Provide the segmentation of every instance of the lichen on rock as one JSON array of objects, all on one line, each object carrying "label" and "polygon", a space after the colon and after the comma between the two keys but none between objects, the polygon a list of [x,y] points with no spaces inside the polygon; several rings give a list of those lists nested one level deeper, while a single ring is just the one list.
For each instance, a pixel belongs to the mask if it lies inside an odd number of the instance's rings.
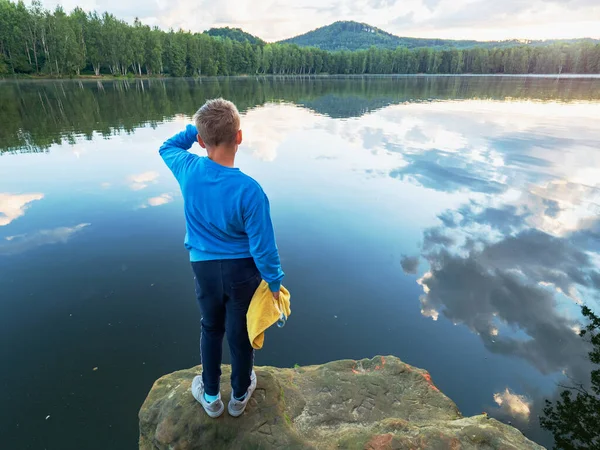
[{"label": "lichen on rock", "polygon": [[[193,377],[201,373],[201,366],[167,375],[156,381],[140,411],[140,450],[197,450],[305,449],[378,449],[539,449],[543,448],[528,440],[516,429],[483,415],[464,419],[454,403],[436,388],[427,372],[413,367],[392,356],[379,357],[359,361],[343,360],[320,365],[287,369],[268,367],[256,367],[258,385],[244,415],[236,419],[225,414],[217,419],[210,419],[191,395],[190,387]],[[230,373],[230,366],[223,366],[223,400],[228,401],[232,390],[226,386]]]}]

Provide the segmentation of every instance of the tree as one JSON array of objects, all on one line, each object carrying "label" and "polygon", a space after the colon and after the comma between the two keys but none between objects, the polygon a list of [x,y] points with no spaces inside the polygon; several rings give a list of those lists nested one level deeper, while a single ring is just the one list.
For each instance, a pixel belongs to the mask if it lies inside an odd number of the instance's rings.
[{"label": "tree", "polygon": [[86,64],[86,42],[85,40],[86,30],[88,26],[88,18],[86,13],[81,8],[77,7],[72,12],[69,17],[70,25],[73,30],[75,38],[73,48],[73,52],[68,59],[67,65],[79,75],[81,69],[85,68]]},{"label": "tree", "polygon": [[133,66],[134,60],[134,50],[133,46],[134,42],[133,37],[134,32],[132,27],[127,26],[126,22],[118,21],[117,26],[117,34],[120,45],[120,50],[118,53],[118,66],[120,69],[120,74],[126,77],[130,66]]},{"label": "tree", "polygon": [[162,60],[163,46],[162,32],[156,27],[145,35],[144,56],[146,71],[147,75],[160,74],[163,72],[163,64]]},{"label": "tree", "polygon": [[183,77],[186,73],[186,54],[187,50],[185,33],[182,31],[175,33],[171,30],[165,43],[165,57],[167,70],[169,74],[175,77]]},{"label": "tree", "polygon": [[52,74],[61,75],[69,75],[77,73],[83,65],[85,60],[82,48],[71,22],[70,18],[66,14],[61,6],[57,6],[53,15],[47,14],[46,26],[47,32],[47,43],[46,48],[47,56],[45,66],[46,71]]},{"label": "tree", "polygon": [[479,74],[485,74],[489,73],[490,69],[489,58],[489,50],[485,49],[478,48],[473,50],[473,61],[472,72]]},{"label": "tree", "polygon": [[0,48],[9,67],[12,73],[28,73],[32,71],[32,65],[30,59],[29,47],[25,30],[29,21],[28,12],[23,3],[21,1],[16,5],[6,0],[0,0]]},{"label": "tree", "polygon": [[[544,415],[540,420],[542,427],[552,432],[555,440],[555,447],[559,449],[574,450],[587,450],[600,449],[600,367],[592,371],[590,387],[586,388],[583,383],[572,386],[565,386],[565,390],[561,392],[560,399],[553,402],[547,400]],[[590,322],[580,334],[583,337],[588,339],[592,346],[589,358],[594,365],[600,365],[600,317],[596,316],[588,307],[582,306],[582,313]]]},{"label": "tree", "polygon": [[197,35],[198,41],[198,51],[200,55],[200,65],[198,74],[201,75],[213,76],[217,74],[219,69],[218,62],[216,58],[214,39],[205,34]]},{"label": "tree", "polygon": [[96,76],[99,76],[102,64],[105,60],[102,30],[103,26],[101,18],[95,12],[88,14],[88,19],[86,28],[84,30],[84,39],[87,44],[86,47],[87,60],[92,67]]},{"label": "tree", "polygon": [[243,45],[243,51],[246,63],[247,62],[245,74],[255,74],[258,69],[258,62],[260,58],[260,52],[261,46],[256,46],[254,50],[252,46],[247,40]]},{"label": "tree", "polygon": [[234,66],[233,55],[233,42],[229,39],[222,39],[221,41],[222,43],[220,57],[220,75],[232,75]]},{"label": "tree", "polygon": [[428,73],[428,67],[430,59],[431,50],[428,48],[423,48],[416,50],[417,67],[416,73]]},{"label": "tree", "polygon": [[259,46],[255,46],[257,47],[254,47],[254,55],[253,59],[254,67],[254,71],[257,75],[262,69],[263,47]]},{"label": "tree", "polygon": [[463,52],[460,50],[453,50],[449,53],[451,54],[450,59],[449,69],[449,73],[454,74],[459,74],[462,72],[463,62]]},{"label": "tree", "polygon": [[120,58],[121,44],[125,44],[121,42],[121,40],[120,25],[117,20],[112,14],[104,13],[102,20],[102,30],[103,46],[104,50],[103,55],[104,56],[106,65],[108,65],[111,74],[117,75],[121,72],[120,67]]},{"label": "tree", "polygon": [[263,74],[272,73],[271,70],[273,55],[272,48],[272,44],[267,44],[263,49],[259,69]]},{"label": "tree", "polygon": [[187,47],[187,74],[191,76],[198,76],[201,74],[202,60],[202,55],[200,51],[200,41],[197,35],[192,35],[188,33],[186,37]]},{"label": "tree", "polygon": [[142,68],[145,64],[146,56],[145,47],[146,41],[146,37],[150,30],[149,27],[143,25],[136,16],[134,22],[134,26],[131,32],[130,38],[131,58],[133,71],[142,76]]},{"label": "tree", "polygon": [[40,31],[43,26],[44,20],[44,13],[41,4],[38,0],[33,0],[29,11],[27,23],[28,39],[29,40],[28,44],[33,54],[33,61],[35,65],[35,72],[39,74],[42,62],[41,59],[41,55],[38,56],[40,49],[39,40],[40,42]]},{"label": "tree", "polygon": [[225,49],[223,40],[219,38],[214,40],[213,46],[215,58],[215,69],[213,75],[226,75],[228,72],[228,66],[227,55]]}]

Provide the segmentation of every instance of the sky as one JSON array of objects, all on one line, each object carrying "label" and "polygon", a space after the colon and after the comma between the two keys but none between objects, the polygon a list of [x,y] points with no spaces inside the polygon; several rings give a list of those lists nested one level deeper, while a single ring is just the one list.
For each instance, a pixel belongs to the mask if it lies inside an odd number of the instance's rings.
[{"label": "sky", "polygon": [[481,40],[569,38],[584,37],[600,38],[600,0],[298,0],[286,2],[282,0],[200,0],[193,2],[185,0],[132,0],[125,2],[121,0],[41,0],[44,7],[53,9],[59,3],[68,11],[77,6],[87,10],[107,11],[130,22],[136,17],[148,25],[201,32],[209,28],[227,26],[240,28],[270,42],[295,36],[339,20],[352,20],[367,23],[399,36]]}]

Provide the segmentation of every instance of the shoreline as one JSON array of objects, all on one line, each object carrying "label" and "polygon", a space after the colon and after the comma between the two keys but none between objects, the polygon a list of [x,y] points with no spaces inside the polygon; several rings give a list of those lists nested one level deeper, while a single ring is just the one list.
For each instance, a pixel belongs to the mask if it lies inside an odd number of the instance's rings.
[{"label": "shoreline", "polygon": [[278,74],[269,74],[205,76],[190,77],[152,76],[145,75],[141,76],[85,75],[74,77],[37,76],[33,75],[16,75],[0,76],[0,82],[7,81],[126,81],[149,80],[174,80],[178,79],[187,80],[235,79],[254,78],[265,78],[294,79],[303,78],[307,79],[330,78],[440,78],[454,77],[458,78],[462,77],[467,78],[537,78],[546,79],[550,78],[563,79],[600,79],[600,74],[479,74],[472,73],[464,74],[419,74]]}]

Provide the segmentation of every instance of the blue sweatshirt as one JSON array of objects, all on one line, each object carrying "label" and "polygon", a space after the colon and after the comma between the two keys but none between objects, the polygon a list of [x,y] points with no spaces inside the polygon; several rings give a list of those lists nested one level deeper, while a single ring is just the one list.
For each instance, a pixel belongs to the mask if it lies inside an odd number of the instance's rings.
[{"label": "blue sweatshirt", "polygon": [[188,125],[185,130],[172,137],[161,146],[159,153],[179,183],[183,195],[186,224],[185,247],[189,250],[191,262],[228,259],[253,258],[262,277],[269,285],[272,292],[279,291],[284,274],[282,270],[271,219],[269,202],[260,185],[254,180],[237,169],[223,166],[206,157],[201,157],[187,152],[197,140],[197,131],[194,125]]}]

